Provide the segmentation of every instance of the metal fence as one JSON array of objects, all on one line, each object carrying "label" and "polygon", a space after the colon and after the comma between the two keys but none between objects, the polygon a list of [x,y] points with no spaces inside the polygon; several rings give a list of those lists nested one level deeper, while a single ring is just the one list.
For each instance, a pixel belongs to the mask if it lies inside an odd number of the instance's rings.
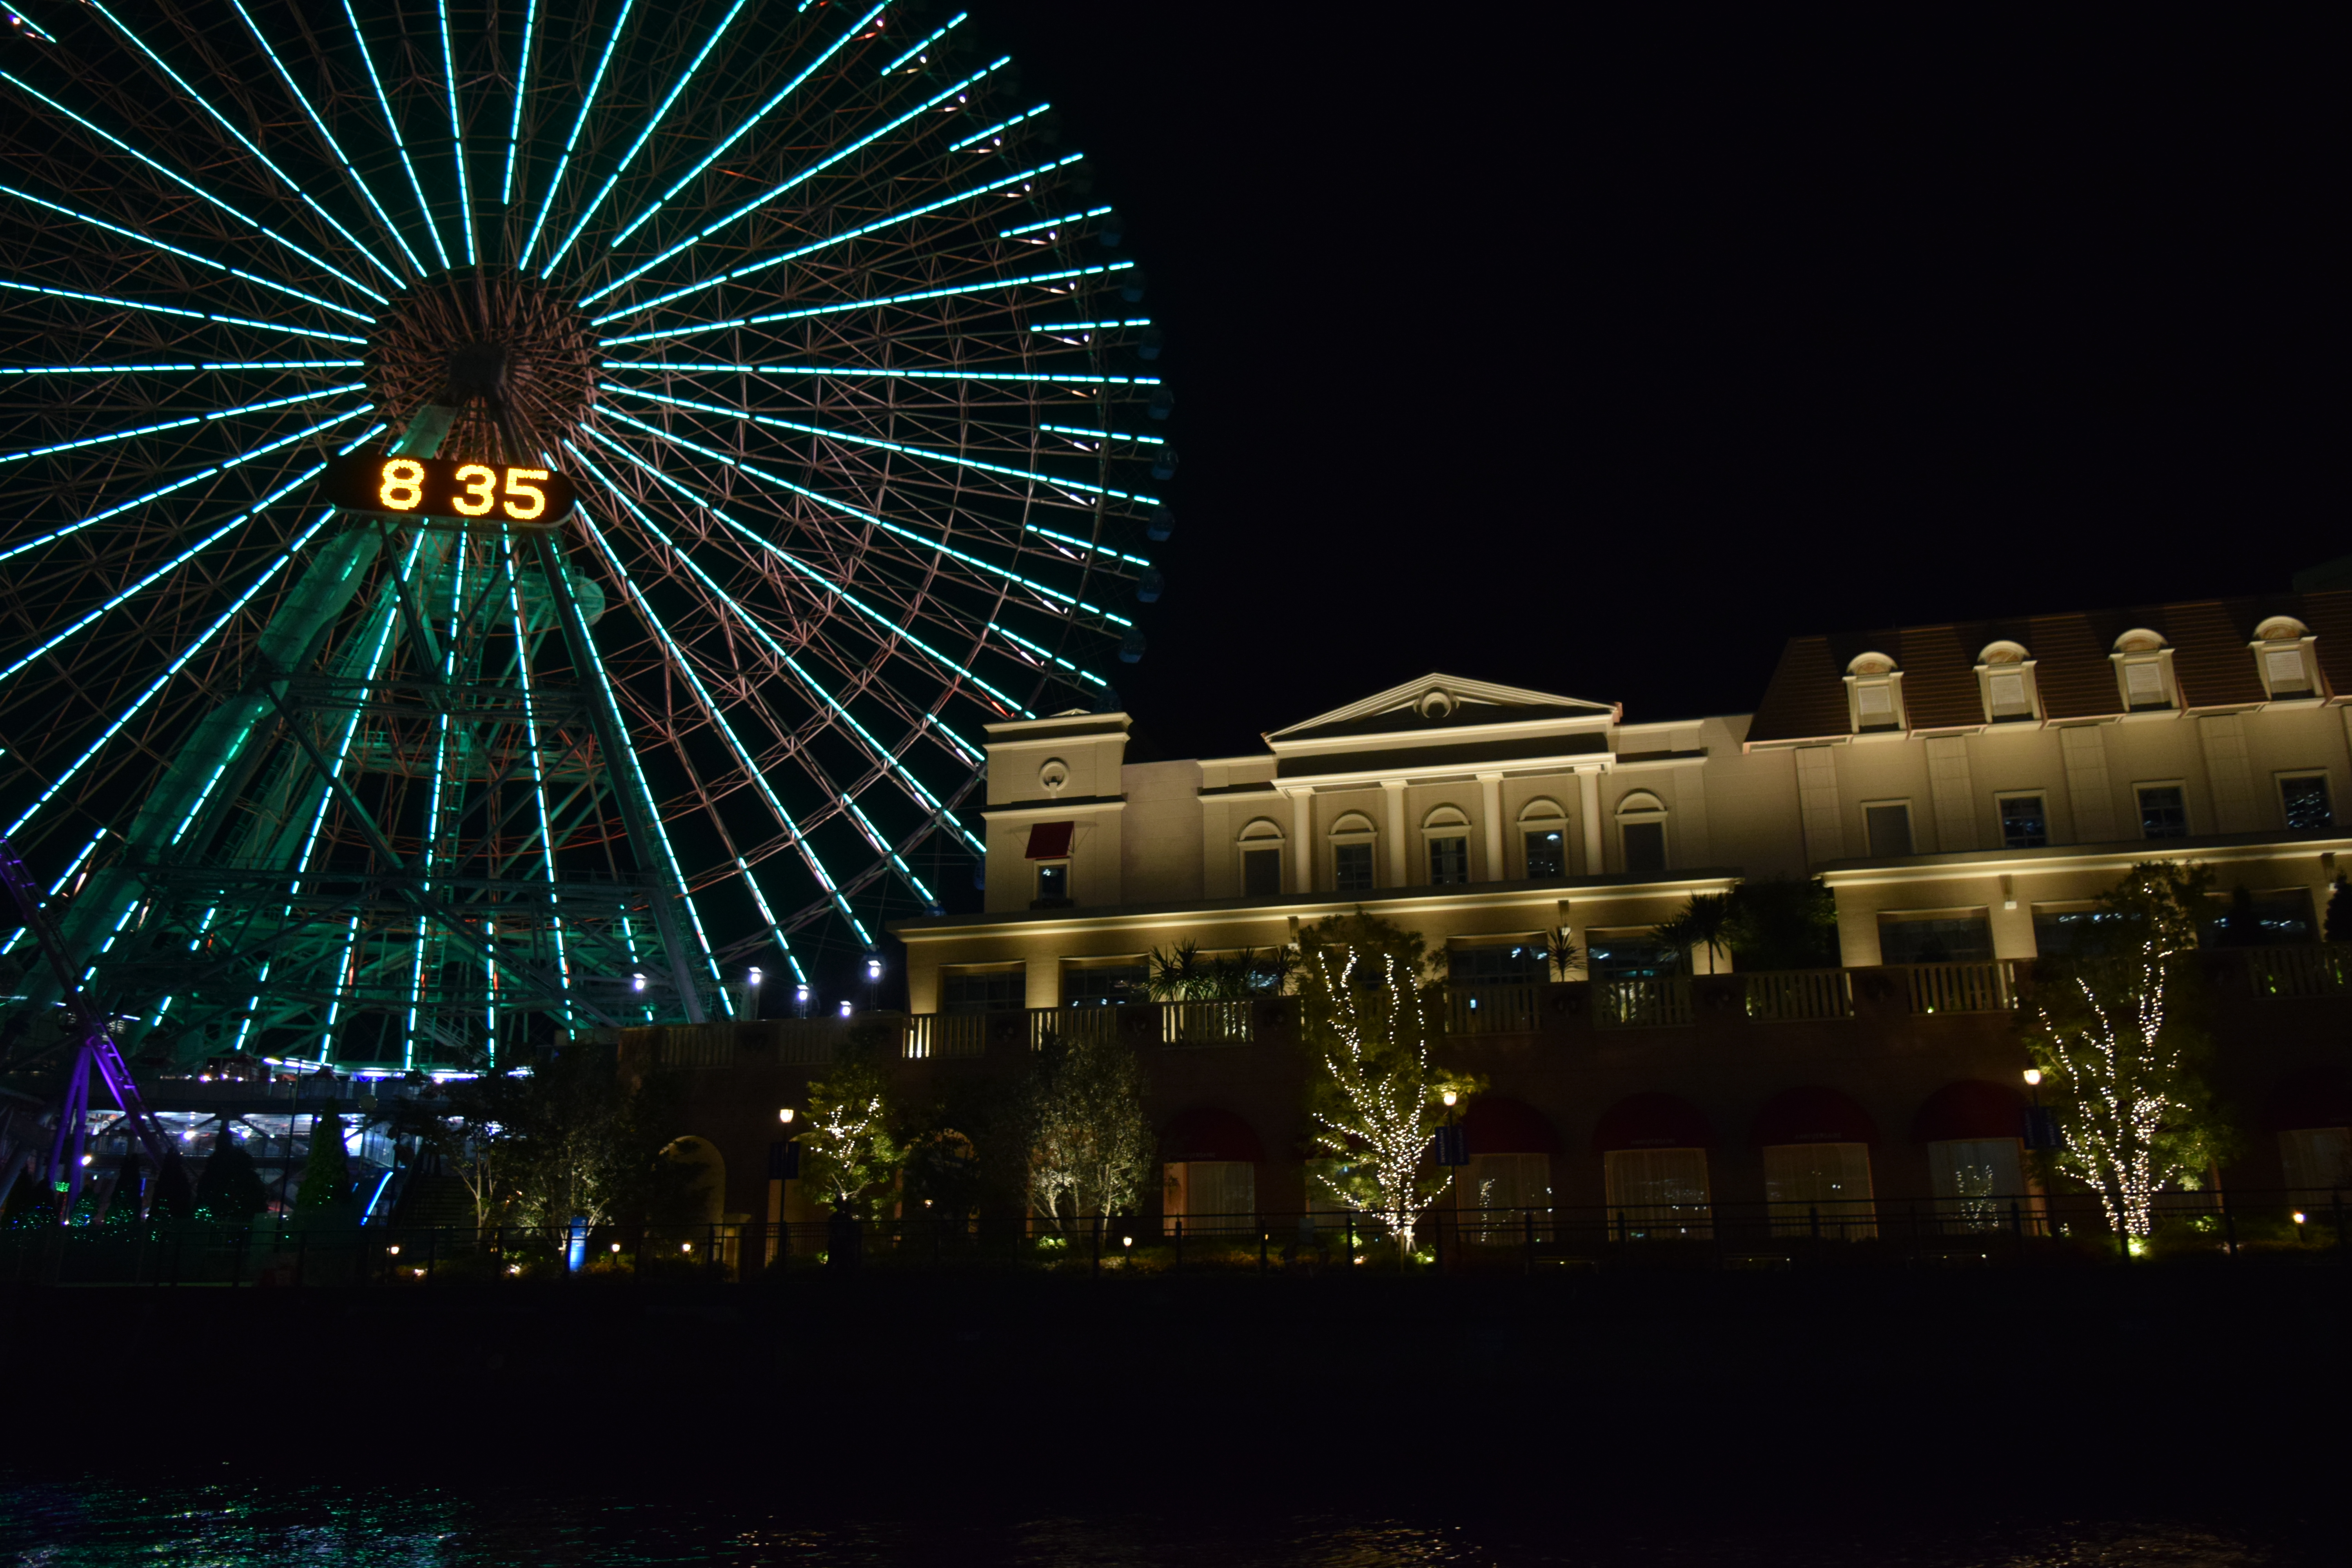
[{"label": "metal fence", "polygon": [[1928,1262],[2019,1267],[2059,1259],[2158,1267],[2259,1258],[2342,1264],[2352,1260],[2346,1192],[2306,1190],[2230,1194],[2166,1194],[2155,1236],[2142,1243],[2118,1238],[2081,1195],[2016,1194],[1933,1200],[1464,1208],[1441,1205],[1421,1215],[1409,1253],[1376,1217],[1340,1208],[1170,1216],[916,1217],[860,1221],[598,1228],[572,1233],[517,1226],[320,1226],[273,1217],[245,1227],[163,1221],[98,1229],[21,1228],[0,1232],[0,1280],[60,1286],[412,1289],[428,1287],[742,1281],[860,1266],[886,1271],[958,1266],[1045,1271],[1320,1270],[1347,1265],[1444,1272],[1546,1268],[1909,1266]]}]

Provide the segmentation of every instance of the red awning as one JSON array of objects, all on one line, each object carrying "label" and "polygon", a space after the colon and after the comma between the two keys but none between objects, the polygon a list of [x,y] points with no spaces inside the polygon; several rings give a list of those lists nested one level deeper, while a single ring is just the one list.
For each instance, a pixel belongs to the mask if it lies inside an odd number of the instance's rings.
[{"label": "red awning", "polygon": [[1912,1132],[1915,1142],[1924,1143],[1957,1140],[2014,1139],[2022,1136],[2024,1098],[2019,1090],[1988,1080],[1959,1080],[1948,1083],[1927,1099],[1916,1117]]},{"label": "red awning", "polygon": [[1841,1142],[1876,1143],[1877,1134],[1872,1117],[1850,1097],[1826,1087],[1808,1086],[1786,1090],[1771,1099],[1759,1113],[1753,1125],[1753,1142],[1759,1147],[1803,1143]]},{"label": "red awning", "polygon": [[1068,857],[1075,824],[1070,822],[1033,824],[1024,858],[1031,860],[1060,859]]},{"label": "red awning", "polygon": [[1709,1148],[1715,1144],[1709,1126],[1697,1110],[1681,1098],[1663,1093],[1644,1093],[1622,1100],[1602,1115],[1594,1131],[1594,1147],[1598,1152],[1639,1148],[1680,1147]]},{"label": "red awning", "polygon": [[1540,1112],[1520,1101],[1503,1097],[1483,1095],[1474,1100],[1462,1117],[1468,1152],[1473,1154],[1538,1153],[1557,1156],[1561,1152],[1559,1138],[1549,1121]]},{"label": "red awning", "polygon": [[1197,1107],[1177,1114],[1166,1126],[1160,1139],[1162,1157],[1165,1162],[1221,1161],[1264,1163],[1265,1155],[1262,1144],[1251,1125],[1234,1111],[1213,1107]]},{"label": "red awning", "polygon": [[2263,1121],[2267,1131],[2277,1132],[2318,1128],[2352,1126],[2352,1089],[2343,1074],[2330,1068],[2318,1067],[2297,1071],[2282,1079],[2264,1101]]}]

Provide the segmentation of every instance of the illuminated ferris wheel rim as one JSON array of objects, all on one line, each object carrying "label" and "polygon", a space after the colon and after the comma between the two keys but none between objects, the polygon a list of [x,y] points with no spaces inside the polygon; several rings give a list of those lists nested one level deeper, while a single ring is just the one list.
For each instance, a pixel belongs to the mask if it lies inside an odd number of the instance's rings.
[{"label": "illuminated ferris wheel rim", "polygon": [[[900,873],[904,854],[943,823],[976,853],[982,847],[953,817],[982,758],[946,715],[958,697],[977,702],[986,716],[1027,715],[1039,680],[1078,690],[1108,691],[1071,638],[1082,633],[1140,650],[1132,616],[1105,590],[1158,579],[1137,535],[1165,536],[1164,500],[1122,470],[1153,460],[1166,440],[1142,423],[1169,412],[1158,376],[1136,366],[1102,368],[1102,344],[1149,328],[1132,261],[1098,249],[1075,255],[1078,239],[1116,220],[1103,203],[1028,200],[1033,190],[1080,163],[1081,153],[1008,159],[1015,166],[861,219],[827,202],[822,215],[834,230],[733,261],[724,250],[755,218],[791,208],[792,195],[852,166],[923,117],[958,112],[1009,63],[938,71],[963,15],[883,52],[874,80],[898,77],[922,90],[885,100],[855,134],[774,181],[747,204],[667,230],[682,213],[692,216],[698,182],[763,126],[825,67],[891,26],[892,5],[855,6],[847,26],[811,27],[790,81],[689,156],[660,163],[666,122],[742,17],[782,6],[731,5],[694,42],[661,57],[682,65],[626,135],[583,133],[630,49],[635,0],[599,8],[597,37],[569,56],[580,69],[561,150],[535,203],[528,198],[552,138],[526,130],[526,100],[562,76],[532,48],[557,23],[530,3],[502,153],[492,163],[502,192],[491,222],[461,108],[475,79],[456,65],[446,8],[435,15],[459,219],[427,193],[432,147],[394,105],[433,96],[389,82],[372,49],[381,28],[344,5],[357,59],[396,158],[380,157],[390,202],[362,176],[344,143],[356,143],[350,104],[321,112],[275,46],[258,9],[233,3],[236,19],[331,161],[315,184],[287,171],[289,133],[251,136],[187,80],[189,62],[104,3],[88,8],[249,157],[249,186],[267,170],[299,209],[256,216],[198,186],[138,126],[103,123],[103,104],[71,103],[58,84],[3,72],[8,86],[71,123],[100,153],[205,203],[215,231],[241,221],[250,251],[207,254],[198,236],[152,226],[11,174],[5,195],[227,285],[239,303],[259,293],[318,313],[291,321],[269,310],[186,307],[130,297],[135,290],[66,287],[57,280],[6,279],[10,289],[100,312],[165,314],[205,327],[360,351],[348,359],[299,349],[0,367],[5,381],[106,377],[203,389],[234,377],[313,376],[334,385],[205,409],[176,417],[202,428],[289,411],[306,415],[302,427],[210,466],[200,479],[259,469],[269,460],[330,440],[331,451],[379,447],[405,424],[410,408],[367,405],[320,420],[316,405],[372,388],[372,341],[402,298],[505,267],[496,243],[530,217],[508,278],[550,285],[586,321],[595,382],[571,421],[546,421],[545,456],[576,473],[604,521],[584,512],[578,552],[622,590],[612,596],[646,618],[658,612],[634,588],[623,550],[636,547],[672,563],[649,581],[661,589],[682,584],[739,616],[755,661],[769,672],[793,669],[807,688],[805,722],[744,750],[763,765],[784,764],[816,743],[848,738],[868,764],[846,788],[830,778],[799,824],[733,862],[747,880],[752,866],[800,848],[805,854],[812,829],[857,816],[860,834],[880,853],[860,868],[835,875],[810,862],[825,892],[791,919],[830,908],[864,934],[843,894]],[[904,278],[863,298],[827,297],[826,259],[893,231],[930,223],[987,232],[1000,244],[979,276]],[[818,324],[873,322],[887,314],[992,309],[1008,353],[991,361],[958,349],[952,363],[910,350],[906,334],[874,329],[822,353],[774,335]],[[677,517],[824,607],[812,630],[772,636],[777,626],[709,569],[682,535]],[[182,646],[172,674],[317,545],[325,519],[277,536],[284,547],[204,640]],[[825,445],[835,473],[852,472],[843,452],[875,465],[878,484],[816,485],[753,440]],[[877,671],[921,670],[929,693],[886,702],[904,723],[896,739],[875,734],[850,703],[891,686]],[[947,153],[1018,151],[1021,131],[1048,107],[1025,104],[947,142]],[[0,452],[9,465],[161,435],[165,420]],[[122,515],[112,498],[58,526],[16,532],[2,559],[32,553]],[[861,800],[876,785],[896,788],[929,816],[894,835],[862,820]],[[15,818],[16,831],[59,796],[108,738],[41,780],[40,796]],[[921,437],[921,416],[953,412],[966,429],[1013,437],[960,446]],[[909,773],[905,758],[924,747],[958,763],[961,783],[933,789]],[[794,662],[832,649],[828,637],[863,637],[871,646],[835,659],[828,689]],[[237,527],[299,497],[300,474],[239,512]],[[855,533],[860,552],[846,563],[804,546]],[[173,504],[191,481],[133,499],[129,508]],[[968,210],[985,199],[1005,199],[1007,216],[992,222]],[[1114,419],[1075,394],[1128,398]],[[974,406],[976,388],[1025,418]],[[413,217],[394,216],[404,184],[415,200]],[[887,403],[888,419],[876,420],[855,399]],[[9,677],[55,650],[12,658]],[[728,875],[724,865],[703,868],[699,888]],[[22,31],[55,41],[36,13]],[[1074,395],[1039,416],[1047,392]],[[142,590],[109,595],[111,614]],[[313,43],[327,75],[333,42]],[[215,544],[225,531],[178,531]],[[660,324],[691,309],[712,318]],[[715,378],[739,395],[731,402],[710,390]],[[681,669],[694,656],[667,647]]]}]

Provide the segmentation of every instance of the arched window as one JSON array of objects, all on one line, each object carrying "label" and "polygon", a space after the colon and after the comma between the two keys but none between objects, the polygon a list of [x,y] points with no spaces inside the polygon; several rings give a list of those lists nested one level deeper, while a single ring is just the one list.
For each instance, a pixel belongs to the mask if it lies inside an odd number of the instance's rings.
[{"label": "arched window", "polygon": [[1264,1147],[1251,1124],[1231,1110],[1202,1106],[1180,1112],[1161,1132],[1163,1225],[1170,1235],[1181,1220],[1186,1235],[1224,1232],[1252,1233],[1256,1229],[1255,1174],[1265,1157]]},{"label": "arched window", "polygon": [[1850,717],[1855,733],[1901,730],[1904,722],[1901,695],[1901,674],[1895,660],[1883,653],[1865,652],[1850,660],[1844,679],[1849,689]]},{"label": "arched window", "polygon": [[1371,819],[1361,812],[1344,812],[1332,826],[1328,834],[1333,890],[1342,894],[1367,893],[1376,889],[1377,829]]},{"label": "arched window", "polygon": [[1557,801],[1541,796],[1524,806],[1517,816],[1522,847],[1522,875],[1530,879],[1562,878],[1569,874],[1566,813]]},{"label": "arched window", "polygon": [[2022,646],[2011,641],[1995,641],[1980,651],[1976,666],[1987,720],[1995,723],[2031,721],[2038,715],[2034,662]]},{"label": "arched window", "polygon": [[1761,1151],[1772,1229],[1775,1234],[1854,1240],[1876,1237],[1870,1150],[1876,1140],[1876,1128],[1865,1110],[1846,1095],[1824,1087],[1811,1086],[1786,1090],[1769,1101],[1755,1120],[1751,1140]]},{"label": "arched window", "polygon": [[1667,808],[1659,797],[1644,789],[1629,793],[1617,805],[1616,817],[1623,871],[1630,876],[1658,876],[1666,872],[1668,858],[1666,833]]},{"label": "arched window", "polygon": [[1280,826],[1269,818],[1258,817],[1245,825],[1237,837],[1241,893],[1247,898],[1278,898],[1283,889],[1283,850],[1284,834]]},{"label": "arched window", "polygon": [[1471,879],[1468,851],[1470,817],[1461,809],[1450,805],[1441,805],[1428,812],[1421,827],[1426,847],[1429,883],[1433,885],[1467,884]]},{"label": "arched window", "polygon": [[2115,642],[2110,657],[2116,668],[2123,705],[2129,711],[2158,710],[2177,707],[2172,670],[2172,652],[2160,634],[2146,628],[2136,628],[2124,632]]},{"label": "arched window", "polygon": [[1533,1107],[1508,1098],[1483,1094],[1475,1098],[1462,1119],[1468,1164],[1460,1173],[1465,1231],[1471,1240],[1507,1245],[1528,1239],[1549,1240],[1553,1206],[1553,1162],[1562,1152],[1559,1139],[1550,1121]]},{"label": "arched window", "polygon": [[1714,1141],[1705,1118],[1686,1101],[1670,1094],[1651,1092],[1621,1100],[1601,1116],[1594,1131],[1594,1144],[1603,1157],[1605,1194],[1612,1238],[1629,1240],[1651,1237],[1711,1237],[1711,1192],[1706,1154]]},{"label": "arched window", "polygon": [[2031,1194],[2022,1160],[2023,1097],[2008,1086],[1986,1080],[1955,1080],[1937,1091],[1923,1105],[1914,1122],[1913,1138],[1927,1147],[1936,1205],[1948,1225],[1968,1229],[1997,1229],[2008,1225],[2011,1204],[2038,1204],[2038,1194]]},{"label": "arched window", "polygon": [[2275,700],[2314,697],[2318,691],[2314,656],[2315,638],[2304,624],[2291,616],[2280,616],[2267,618],[2255,628],[2252,648],[2256,656],[2259,673],[2267,692]]}]

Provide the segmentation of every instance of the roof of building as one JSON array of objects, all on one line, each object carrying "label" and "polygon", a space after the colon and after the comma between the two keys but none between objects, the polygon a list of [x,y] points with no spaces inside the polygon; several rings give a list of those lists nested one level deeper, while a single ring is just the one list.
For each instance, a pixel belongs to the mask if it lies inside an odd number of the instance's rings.
[{"label": "roof of building", "polygon": [[2034,662],[2035,685],[2047,719],[2114,716],[2125,710],[2110,656],[2119,636],[2142,627],[2164,637],[2184,708],[2261,703],[2267,697],[2249,647],[2258,625],[2274,616],[2293,616],[2313,633],[2321,679],[2327,693],[2352,691],[2352,590],[2335,590],[1794,637],[1785,647],[1747,738],[1749,743],[1840,736],[1853,732],[1844,679],[1853,659],[1867,652],[1884,654],[1901,672],[1905,719],[1914,731],[1985,722],[1976,669],[1979,652],[1997,641],[2014,641]]}]

